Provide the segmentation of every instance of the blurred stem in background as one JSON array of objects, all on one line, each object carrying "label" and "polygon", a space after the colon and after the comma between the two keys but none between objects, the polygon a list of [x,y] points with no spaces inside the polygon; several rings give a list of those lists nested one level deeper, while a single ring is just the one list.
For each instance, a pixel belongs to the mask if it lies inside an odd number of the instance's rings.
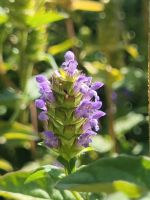
[{"label": "blurred stem in background", "polygon": [[150,155],[150,0],[148,3],[148,11],[149,15],[148,19],[149,17],[148,22],[148,106],[149,120],[149,157]]},{"label": "blurred stem in background", "polygon": [[113,153],[114,153],[118,152],[117,145],[117,144],[114,128],[114,104],[112,100],[112,89],[111,87],[107,85],[108,86],[105,86],[106,95],[107,105],[107,111],[106,111],[108,119],[108,131],[113,143],[112,152]]},{"label": "blurred stem in background", "polygon": [[[120,18],[121,14],[120,14],[122,10],[121,9],[122,1],[118,1],[112,0],[105,6],[105,13],[104,13],[100,22],[100,26],[97,27],[98,31],[98,37],[100,48],[100,49],[105,55],[107,59],[107,62],[114,67],[118,67],[123,66],[124,62],[123,53],[120,49],[120,45],[122,30],[121,20]],[[114,104],[112,98],[112,84],[108,84],[109,78],[108,76],[108,82],[106,79],[106,93],[107,105],[108,127],[108,131],[113,142],[113,152],[117,152],[117,145],[115,133],[114,128]],[[117,44],[118,46],[115,45]]]}]

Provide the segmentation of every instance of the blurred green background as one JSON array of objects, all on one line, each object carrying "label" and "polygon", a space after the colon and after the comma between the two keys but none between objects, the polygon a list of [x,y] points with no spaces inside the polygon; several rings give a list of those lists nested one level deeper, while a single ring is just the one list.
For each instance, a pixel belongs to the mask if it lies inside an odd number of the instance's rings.
[{"label": "blurred green background", "polygon": [[70,49],[74,52],[79,63],[79,68],[95,80],[103,81],[106,85],[98,92],[103,102],[103,110],[108,114],[100,121],[101,129],[98,135],[93,141],[92,146],[97,150],[85,154],[80,161],[81,164],[87,164],[98,158],[116,154],[144,155],[148,155],[148,128],[147,105],[147,34],[148,30],[147,26],[148,16],[148,0],[102,0],[92,1],[76,0],[72,1],[68,0],[0,0],[0,174],[4,174],[10,171],[17,170],[27,167],[33,169],[42,164],[57,164],[55,155],[37,144],[41,141],[40,133],[43,129],[41,123],[37,121],[37,113],[33,100],[39,96],[35,79],[35,75],[42,73],[49,77],[53,71],[60,67],[63,60],[63,56],[66,51]]}]

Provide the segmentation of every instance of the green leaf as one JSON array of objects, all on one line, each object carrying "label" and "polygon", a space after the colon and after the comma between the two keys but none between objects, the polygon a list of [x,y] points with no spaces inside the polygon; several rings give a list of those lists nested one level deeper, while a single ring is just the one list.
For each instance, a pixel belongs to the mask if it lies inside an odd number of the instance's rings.
[{"label": "green leaf", "polygon": [[55,11],[46,12],[42,11],[41,12],[37,12],[35,15],[31,16],[28,17],[27,22],[28,25],[34,28],[37,27],[42,26],[40,25],[45,25],[49,23],[51,23],[64,19],[68,17],[67,14],[63,13],[59,13]]},{"label": "green leaf", "polygon": [[104,153],[110,151],[112,148],[112,143],[109,138],[106,138],[99,135],[98,135],[94,137],[93,137],[91,145],[95,151],[97,151],[101,153]]},{"label": "green leaf", "polygon": [[0,121],[0,134],[12,132],[20,133],[29,134],[33,133],[33,129],[29,124],[28,126],[20,123],[19,122],[9,123],[6,121]]},{"label": "green leaf", "polygon": [[62,172],[63,171],[54,166],[48,165],[44,165],[46,166],[43,166],[37,169],[37,170],[30,174],[30,176],[26,179],[25,183],[33,182],[33,181],[43,178],[47,177],[49,174],[55,179],[56,179],[56,181],[64,176]]},{"label": "green leaf", "polygon": [[7,161],[3,159],[0,159],[0,169],[7,171],[12,171],[12,169],[13,169],[11,164]]},{"label": "green leaf", "polygon": [[138,198],[150,189],[150,159],[147,157],[135,157],[122,155],[115,158],[104,158],[97,161],[87,166],[80,169],[76,172],[63,179],[57,184],[57,188],[65,190],[65,189],[84,192],[101,192],[109,194],[116,192],[122,192],[132,198]]},{"label": "green leaf", "polygon": [[2,7],[0,7],[0,24],[1,24],[5,23],[8,19],[8,15],[7,15]]},{"label": "green leaf", "polygon": [[[11,88],[10,88],[6,90],[2,92],[1,91],[0,98],[0,105],[5,105],[9,107],[13,107],[14,109],[14,107],[17,102],[21,97],[21,95],[16,93],[16,91],[15,91]],[[13,105],[12,103],[13,101]]]},{"label": "green leaf", "polygon": [[58,44],[50,47],[48,50],[48,52],[52,54],[53,55],[57,54],[61,52],[63,52],[67,50],[73,46],[75,46],[76,42],[77,44],[77,39],[76,38],[72,38],[67,40],[66,40],[61,43]]},{"label": "green leaf", "polygon": [[126,132],[130,130],[138,124],[144,120],[144,116],[141,114],[139,114],[132,112],[128,113],[127,115],[120,118],[115,121],[114,127],[115,131],[118,136],[121,136],[121,134],[125,134]]},{"label": "green leaf", "polygon": [[33,130],[33,128],[29,125],[30,126],[24,125],[22,124],[17,122],[11,123],[10,124],[6,121],[0,121],[0,142],[5,143],[7,141],[19,141],[17,140],[24,141],[32,141],[36,139],[37,139],[37,137]]},{"label": "green leaf", "polygon": [[[74,200],[74,198],[71,192],[67,191],[63,192],[57,191],[59,190],[54,189],[54,186],[59,179],[59,175],[61,174],[60,170],[51,166],[47,166],[46,168],[50,170],[42,177],[43,176],[36,178],[38,179],[34,179],[30,172],[19,171],[17,172],[9,173],[5,175],[0,177],[0,197],[4,197],[8,199],[23,200]],[[30,178],[30,182],[28,178],[28,182],[26,181],[29,176]],[[32,182],[31,179],[30,174],[32,177]]]},{"label": "green leaf", "polygon": [[96,12],[103,11],[104,9],[104,4],[103,4],[99,2],[84,0],[85,1],[79,0],[73,0],[71,6],[72,10],[80,10],[89,11]]}]

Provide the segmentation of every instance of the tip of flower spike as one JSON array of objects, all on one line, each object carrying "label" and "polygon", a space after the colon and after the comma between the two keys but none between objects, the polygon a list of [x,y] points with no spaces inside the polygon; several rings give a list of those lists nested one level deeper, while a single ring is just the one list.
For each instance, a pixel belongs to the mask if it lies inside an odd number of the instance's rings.
[{"label": "tip of flower spike", "polygon": [[66,62],[67,61],[74,60],[75,58],[74,53],[71,51],[67,51],[64,56]]},{"label": "tip of flower spike", "polygon": [[40,83],[47,81],[47,78],[43,75],[37,75],[36,77],[36,81]]}]

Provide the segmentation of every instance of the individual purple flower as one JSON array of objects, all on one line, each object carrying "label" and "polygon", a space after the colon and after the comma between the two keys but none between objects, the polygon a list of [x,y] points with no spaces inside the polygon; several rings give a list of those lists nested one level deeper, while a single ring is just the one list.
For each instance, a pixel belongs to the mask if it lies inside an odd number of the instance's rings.
[{"label": "individual purple flower", "polygon": [[69,51],[65,53],[64,57],[66,62],[68,61],[68,62],[72,60],[75,60],[75,57],[73,52],[71,51]]},{"label": "individual purple flower", "polygon": [[92,137],[96,135],[96,132],[92,131],[88,130],[90,131],[88,131],[84,133],[83,133],[78,137],[77,142],[80,146],[88,147],[90,145],[88,144],[92,142],[91,136]]},{"label": "individual purple flower", "polygon": [[37,75],[36,77],[36,81],[39,83],[46,82],[48,81],[46,77],[43,75]]},{"label": "individual purple flower", "polygon": [[36,107],[42,110],[47,111],[46,105],[45,101],[41,99],[37,99],[36,101],[35,99],[35,103]]},{"label": "individual purple flower", "polygon": [[52,131],[45,131],[43,132],[44,136],[44,141],[47,146],[53,148],[57,148],[59,145],[59,140],[54,134]]},{"label": "individual purple flower", "polygon": [[86,99],[82,101],[76,110],[76,116],[79,117],[84,117],[85,118],[89,116],[89,115],[92,111],[92,102],[88,100],[86,100]]},{"label": "individual purple flower", "polygon": [[83,128],[84,133],[85,131],[93,129],[94,131],[98,131],[99,129],[98,120],[96,119],[90,118],[84,123]]},{"label": "individual purple flower", "polygon": [[41,99],[46,102],[46,101],[53,102],[54,102],[55,99],[53,93],[51,89],[51,85],[49,80],[43,75],[39,75],[37,76],[36,77],[36,81],[38,82],[39,86],[39,91],[41,95],[40,99]]},{"label": "individual purple flower", "polygon": [[96,82],[92,84],[91,87],[92,90],[97,90],[103,86],[105,84],[101,82]]},{"label": "individual purple flower", "polygon": [[92,113],[93,115],[94,111],[100,109],[102,105],[102,102],[100,101],[93,102],[89,100],[85,99],[86,100],[83,100],[76,110],[76,115],[77,117],[81,117],[88,118]]},{"label": "individual purple flower", "polygon": [[79,91],[84,94],[85,94],[84,86],[85,88],[86,86],[86,90],[88,90],[90,85],[91,85],[92,78],[91,77],[87,77],[83,74],[79,75],[79,76],[76,81],[74,85],[74,89],[75,93],[79,92]]},{"label": "individual purple flower", "polygon": [[92,116],[93,119],[98,119],[106,115],[106,113],[102,111],[96,111]]},{"label": "individual purple flower", "polygon": [[47,114],[47,112],[43,111],[40,113],[39,112],[38,118],[39,120],[44,121],[48,120],[49,118]]},{"label": "individual purple flower", "polygon": [[65,71],[71,76],[73,76],[77,71],[77,66],[78,64],[76,60],[75,59],[73,52],[69,51],[65,54],[64,58],[65,56],[65,62],[61,65],[63,66]]}]

